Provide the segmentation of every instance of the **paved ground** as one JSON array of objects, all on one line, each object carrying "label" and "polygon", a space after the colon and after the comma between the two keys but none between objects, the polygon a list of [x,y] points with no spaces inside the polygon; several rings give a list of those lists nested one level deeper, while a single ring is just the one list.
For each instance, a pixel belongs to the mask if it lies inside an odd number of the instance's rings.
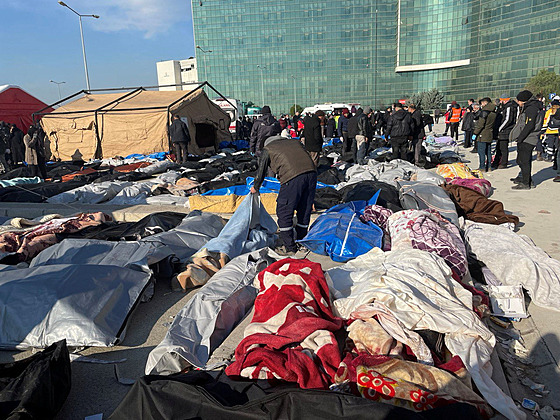
[{"label": "paved ground", "polygon": [[[516,360],[505,364],[505,369],[514,399],[520,401],[525,397],[538,401],[541,406],[548,405],[560,410],[560,313],[542,309],[529,304],[531,318],[515,324],[525,338],[525,344],[534,360],[532,364],[525,365]],[[560,201],[559,197],[560,185],[550,182],[554,175],[549,163],[535,162],[533,171],[537,188],[529,191],[512,191],[509,179],[517,174],[517,167],[491,172],[487,177],[495,188],[492,198],[502,201],[507,209],[519,216],[522,223],[519,232],[531,237],[535,243],[555,258],[560,259]],[[119,371],[122,377],[136,379],[143,375],[147,355],[161,341],[172,318],[185,304],[196,291],[186,294],[172,292],[168,284],[157,284],[154,297],[150,302],[139,305],[131,320],[126,337],[121,345],[111,348],[91,348],[83,350],[82,354],[109,361],[126,358],[125,362],[119,364]],[[94,364],[74,362],[72,366],[72,391],[57,419],[82,419],[86,416],[101,413],[106,417],[113,411],[130,387],[118,383],[115,378],[113,364]],[[227,357],[240,339],[247,318],[216,353],[215,358]],[[545,389],[552,392],[537,394],[521,383],[525,377],[535,382],[545,384]],[[30,353],[0,352],[0,362],[22,359]],[[325,269],[333,265],[332,261],[323,257],[312,255],[312,259],[322,263]],[[475,161],[469,165],[476,169],[476,155],[465,152],[465,157]],[[498,344],[502,359],[509,357]],[[516,158],[513,152],[509,159]]]}]

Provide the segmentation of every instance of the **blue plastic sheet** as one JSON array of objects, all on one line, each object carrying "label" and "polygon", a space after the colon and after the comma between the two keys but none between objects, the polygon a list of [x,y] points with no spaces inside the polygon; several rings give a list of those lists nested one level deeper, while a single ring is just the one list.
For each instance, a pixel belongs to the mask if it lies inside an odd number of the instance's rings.
[{"label": "blue plastic sheet", "polygon": [[365,223],[361,221],[360,216],[367,205],[375,204],[380,193],[379,191],[368,201],[356,201],[338,205],[328,210],[314,222],[305,238],[299,242],[311,251],[321,255],[329,256],[334,261],[343,263],[366,253],[375,247],[382,247],[383,231],[378,226],[371,222]]},{"label": "blue plastic sheet", "polygon": [[148,155],[140,154],[131,154],[125,157],[125,159],[129,159],[144,160],[148,158],[152,159],[156,159],[160,161],[161,161],[165,160],[166,156],[166,152],[157,152]]},{"label": "blue plastic sheet", "polygon": [[[230,195],[236,195],[240,196],[249,194],[250,190],[254,183],[254,178],[249,176],[246,180],[246,185],[237,185],[208,191],[202,194],[203,195],[215,196]],[[268,193],[278,193],[281,185],[278,179],[271,177],[265,177],[262,185],[259,191],[261,194]],[[335,188],[335,186],[317,182],[316,189],[327,187]]]},{"label": "blue plastic sheet", "polygon": [[219,143],[219,147],[220,149],[229,148],[234,148],[237,150],[242,150],[249,149],[249,142],[246,140],[237,140],[233,141],[223,141]]},{"label": "blue plastic sheet", "polygon": [[343,143],[341,142],[343,141],[339,138],[335,137],[336,138],[331,138],[327,141],[324,141],[323,143],[323,147],[327,147],[332,146],[335,144]]}]

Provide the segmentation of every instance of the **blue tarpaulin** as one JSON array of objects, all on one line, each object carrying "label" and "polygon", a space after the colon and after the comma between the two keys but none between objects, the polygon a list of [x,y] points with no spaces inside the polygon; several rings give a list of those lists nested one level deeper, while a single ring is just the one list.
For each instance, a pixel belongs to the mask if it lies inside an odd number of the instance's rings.
[{"label": "blue tarpaulin", "polygon": [[237,140],[233,141],[224,141],[219,144],[219,148],[221,149],[228,148],[235,148],[236,150],[240,150],[249,149],[249,142],[246,140]]},{"label": "blue tarpaulin", "polygon": [[368,201],[355,201],[335,206],[328,210],[314,222],[305,238],[299,242],[311,251],[323,255],[329,256],[335,262],[345,262],[364,254],[376,247],[382,247],[383,232],[378,226],[371,222],[365,223],[361,221],[360,216],[367,205],[375,204],[379,195],[379,191]]},{"label": "blue tarpaulin", "polygon": [[166,152],[157,152],[148,155],[140,154],[131,154],[125,157],[125,159],[130,159],[143,160],[148,158],[155,159],[161,161],[165,160],[166,156]]},{"label": "blue tarpaulin", "polygon": [[[253,185],[254,181],[254,177],[248,177],[246,180],[246,185],[240,185],[227,187],[208,191],[202,194],[203,195],[219,196],[224,195],[232,195],[232,194],[240,196],[249,194],[250,189]],[[278,193],[280,189],[280,183],[278,179],[271,177],[266,177],[259,191],[261,194],[268,193]],[[335,186],[317,182],[317,188],[331,187],[334,188]]]}]

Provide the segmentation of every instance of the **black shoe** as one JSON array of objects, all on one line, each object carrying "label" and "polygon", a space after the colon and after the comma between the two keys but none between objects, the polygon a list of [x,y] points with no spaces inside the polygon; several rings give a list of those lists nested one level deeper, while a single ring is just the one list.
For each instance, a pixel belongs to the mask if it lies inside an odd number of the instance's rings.
[{"label": "black shoe", "polygon": [[472,153],[477,153],[477,151],[474,147],[472,150],[469,151]]},{"label": "black shoe", "polygon": [[519,183],[514,186],[510,187],[514,190],[530,190],[531,188],[531,186],[521,183]]},{"label": "black shoe", "polygon": [[522,182],[522,178],[520,177],[516,177],[514,178],[510,178],[510,182],[511,181],[515,183],[520,183]]},{"label": "black shoe", "polygon": [[560,176],[556,176],[553,180],[553,182],[560,182]]}]

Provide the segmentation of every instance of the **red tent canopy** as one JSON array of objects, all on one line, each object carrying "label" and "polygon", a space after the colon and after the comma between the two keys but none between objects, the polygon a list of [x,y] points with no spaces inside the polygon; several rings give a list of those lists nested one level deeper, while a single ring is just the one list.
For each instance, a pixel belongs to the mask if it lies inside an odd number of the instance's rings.
[{"label": "red tent canopy", "polygon": [[[33,122],[32,114],[48,106],[48,105],[36,98],[17,86],[11,85],[0,86],[0,120],[15,125],[25,133]],[[53,108],[49,108],[42,112],[52,112]]]}]

